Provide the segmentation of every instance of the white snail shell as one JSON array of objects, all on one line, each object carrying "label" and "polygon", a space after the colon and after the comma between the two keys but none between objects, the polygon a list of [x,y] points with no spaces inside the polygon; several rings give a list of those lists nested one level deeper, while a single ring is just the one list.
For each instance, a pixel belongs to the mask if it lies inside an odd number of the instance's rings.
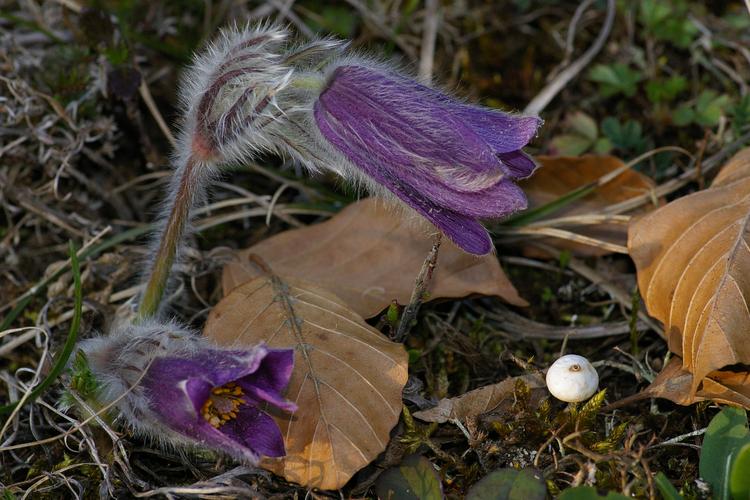
[{"label": "white snail shell", "polygon": [[586,358],[578,355],[570,354],[559,358],[551,365],[546,375],[546,382],[549,392],[556,398],[566,402],[579,402],[588,399],[597,391],[599,379],[597,371]]}]

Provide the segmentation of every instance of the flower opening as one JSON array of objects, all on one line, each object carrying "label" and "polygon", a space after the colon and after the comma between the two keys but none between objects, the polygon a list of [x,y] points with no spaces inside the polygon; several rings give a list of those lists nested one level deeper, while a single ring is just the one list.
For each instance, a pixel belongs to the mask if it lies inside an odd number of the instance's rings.
[{"label": "flower opening", "polygon": [[172,324],[161,324],[151,321],[138,325],[129,325],[114,332],[109,336],[86,341],[81,346],[89,361],[92,372],[102,386],[99,403],[103,405],[121,398],[117,404],[121,417],[136,430],[169,444],[180,444],[212,448],[248,462],[255,463],[260,456],[278,457],[284,455],[283,439],[271,413],[296,411],[296,406],[283,398],[293,367],[293,349],[274,350],[262,345],[243,350],[222,350],[209,345],[202,339]]}]

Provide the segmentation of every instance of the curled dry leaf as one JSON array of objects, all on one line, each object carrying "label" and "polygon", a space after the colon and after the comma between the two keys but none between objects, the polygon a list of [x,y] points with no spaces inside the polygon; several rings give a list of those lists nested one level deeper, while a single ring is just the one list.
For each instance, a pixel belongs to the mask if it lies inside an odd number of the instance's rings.
[{"label": "curled dry leaf", "polygon": [[[251,255],[258,255],[277,272],[284,276],[299,278],[312,282],[340,297],[356,312],[366,318],[374,316],[387,307],[395,299],[401,304],[408,304],[414,285],[414,280],[431,248],[432,241],[425,229],[415,221],[407,221],[375,199],[366,199],[350,205],[328,221],[307,227],[286,231],[269,238],[238,254],[236,259],[224,268],[222,283],[225,295],[244,282],[257,276],[259,271],[247,258]],[[429,299],[462,297],[473,294],[497,296],[514,305],[528,305],[519,295],[500,267],[496,255],[477,257],[465,253],[448,240],[444,239],[429,291]]]},{"label": "curled dry leaf", "polygon": [[384,450],[391,430],[399,418],[402,405],[401,394],[407,379],[407,355],[402,345],[389,341],[332,294],[299,279],[283,279],[270,273],[251,280],[236,288],[212,310],[203,334],[224,346],[264,342],[273,347],[295,347],[295,368],[286,395],[299,406],[293,415],[280,414],[275,417],[285,438],[287,456],[281,459],[265,459],[260,465],[304,486],[325,489],[337,489]]},{"label": "curled dry leaf", "polygon": [[670,350],[682,357],[682,368],[692,375],[687,400],[692,401],[700,384],[712,384],[706,377],[713,372],[735,364],[750,364],[750,343],[747,338],[750,327],[750,310],[747,305],[750,291],[750,150],[744,150],[736,155],[723,170],[710,188],[678,199],[632,223],[630,227],[628,247],[637,268],[639,289],[650,314],[664,323]]},{"label": "curled dry leaf", "polygon": [[516,385],[519,381],[524,383],[532,392],[532,399],[546,393],[544,376],[537,373],[515,377],[511,377],[500,382],[473,390],[454,398],[445,398],[439,401],[437,406],[414,413],[413,416],[423,421],[441,423],[456,419],[462,421],[473,418],[493,410],[506,401],[512,401]]},{"label": "curled dry leaf", "polygon": [[[551,202],[576,189],[595,183],[603,176],[624,166],[621,160],[612,156],[583,155],[579,157],[537,156],[540,167],[533,176],[519,183],[529,197],[529,207],[533,209]],[[610,209],[621,203],[648,193],[655,187],[654,182],[648,177],[629,168],[609,182],[597,188],[583,198],[577,200],[549,215],[546,219],[553,219],[586,215],[606,215]],[[627,243],[627,225],[623,223],[604,222],[592,224],[570,224],[561,228],[583,236],[623,246]],[[558,238],[546,238],[539,241],[557,248],[571,250],[581,256],[598,256],[610,253],[607,249]],[[532,245],[525,245],[523,252],[530,256],[548,257],[545,252]]]},{"label": "curled dry leaf", "polygon": [[682,360],[678,357],[673,357],[667,365],[651,384],[643,391],[628,399],[630,401],[655,397],[667,399],[682,405],[690,405],[702,401],[709,400],[719,403],[745,407],[750,409],[750,373],[743,371],[720,371],[712,372],[703,379],[700,387],[692,396],[690,392],[693,382],[693,375],[682,367]]}]

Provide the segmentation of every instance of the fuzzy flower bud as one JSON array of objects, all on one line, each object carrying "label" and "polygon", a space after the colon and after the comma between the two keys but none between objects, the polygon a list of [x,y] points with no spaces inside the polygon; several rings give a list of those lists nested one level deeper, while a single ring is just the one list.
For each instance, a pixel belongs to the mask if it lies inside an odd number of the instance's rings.
[{"label": "fuzzy flower bud", "polygon": [[338,52],[345,44],[332,40],[317,40],[304,45],[293,45],[288,42],[288,32],[282,28],[265,25],[244,29],[230,28],[222,31],[218,39],[197,56],[184,78],[181,93],[184,120],[181,152],[189,153],[193,159],[203,160],[208,166],[240,161],[250,155],[261,152],[281,152],[291,147],[286,138],[295,136],[297,125],[291,117],[311,102],[311,86],[318,87],[315,81],[308,81],[312,70],[326,58]]},{"label": "fuzzy flower bud", "polygon": [[243,350],[223,350],[210,345],[204,340],[176,325],[147,321],[138,325],[130,325],[116,330],[108,336],[84,341],[80,346],[88,361],[90,371],[97,384],[96,403],[102,406],[117,400],[118,419],[122,419],[137,432],[154,438],[163,444],[208,447],[247,462],[256,463],[260,455],[275,457],[284,455],[283,439],[275,421],[261,408],[270,407],[292,412],[297,406],[281,397],[293,369],[293,350],[272,350],[262,345]]}]

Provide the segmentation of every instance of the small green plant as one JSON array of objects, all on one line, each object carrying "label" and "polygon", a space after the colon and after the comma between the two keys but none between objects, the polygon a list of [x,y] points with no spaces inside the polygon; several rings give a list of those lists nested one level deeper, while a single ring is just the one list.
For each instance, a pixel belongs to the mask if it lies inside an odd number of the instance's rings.
[{"label": "small green plant", "polygon": [[648,146],[647,140],[643,135],[642,127],[640,123],[633,120],[629,120],[625,122],[621,122],[612,116],[604,119],[601,125],[602,131],[607,138],[611,141],[615,148],[627,153],[640,154],[644,152]]},{"label": "small green plant", "polygon": [[609,97],[621,93],[628,97],[634,96],[638,89],[638,83],[644,78],[641,72],[630,68],[627,64],[615,63],[610,65],[600,64],[593,67],[589,73],[589,79],[600,84],[600,94],[605,97]]},{"label": "small green plant", "polygon": [[[87,357],[83,351],[79,350],[75,354],[69,371],[70,379],[70,390],[75,391],[82,398],[88,402],[96,401],[100,386],[91,370],[89,366]],[[70,392],[65,392],[62,397],[62,401],[65,406],[73,406],[77,403]]]},{"label": "small green plant", "polygon": [[750,94],[749,94],[742,97],[737,104],[730,108],[730,113],[733,119],[732,124],[735,133],[739,134],[750,122]]},{"label": "small green plant", "polygon": [[647,33],[657,40],[668,42],[680,48],[688,48],[698,34],[698,29],[688,17],[689,8],[685,0],[641,0],[638,16],[639,21]]},{"label": "small green plant", "polygon": [[609,492],[605,495],[600,495],[594,487],[586,486],[577,486],[579,487],[569,488],[563,491],[558,498],[561,500],[594,500],[598,499],[615,500],[628,499],[629,497],[616,492]]},{"label": "small green plant", "polygon": [[735,407],[726,407],[710,421],[700,455],[699,469],[701,477],[709,483],[713,493],[712,498],[719,500],[746,500],[750,491],[750,483],[747,479],[750,475],[750,431],[746,411]]},{"label": "small green plant", "polygon": [[678,126],[685,126],[690,124],[694,124],[705,127],[713,127],[717,125],[727,109],[731,101],[729,96],[725,94],[720,95],[716,92],[712,90],[704,90],[697,98],[692,105],[684,104],[678,107],[673,114],[673,123]]},{"label": "small green plant", "polygon": [[440,477],[437,473],[433,465],[427,458],[417,455],[412,455],[405,458],[400,465],[389,469],[379,476],[375,485],[375,489],[379,498],[396,498],[428,500],[440,500],[444,498]]},{"label": "small green plant", "polygon": [[657,104],[673,101],[679,94],[686,90],[688,86],[688,82],[686,78],[680,75],[674,75],[666,79],[657,79],[650,81],[646,84],[646,93],[648,98],[652,103]]},{"label": "small green plant", "polygon": [[593,118],[585,113],[578,111],[569,116],[566,120],[567,126],[567,133],[555,137],[552,141],[553,149],[559,154],[570,156],[577,156],[590,151],[599,154],[608,153],[612,148],[612,143],[608,138],[599,136],[599,129]]},{"label": "small green plant", "polygon": [[466,495],[466,500],[486,500],[502,498],[525,500],[543,500],[547,498],[547,488],[542,478],[542,474],[532,469],[525,469],[517,470],[509,468],[492,471],[471,488]]},{"label": "small green plant", "polygon": [[664,473],[660,472],[656,474],[654,480],[656,485],[664,500],[681,500],[683,498],[672,484]]}]

